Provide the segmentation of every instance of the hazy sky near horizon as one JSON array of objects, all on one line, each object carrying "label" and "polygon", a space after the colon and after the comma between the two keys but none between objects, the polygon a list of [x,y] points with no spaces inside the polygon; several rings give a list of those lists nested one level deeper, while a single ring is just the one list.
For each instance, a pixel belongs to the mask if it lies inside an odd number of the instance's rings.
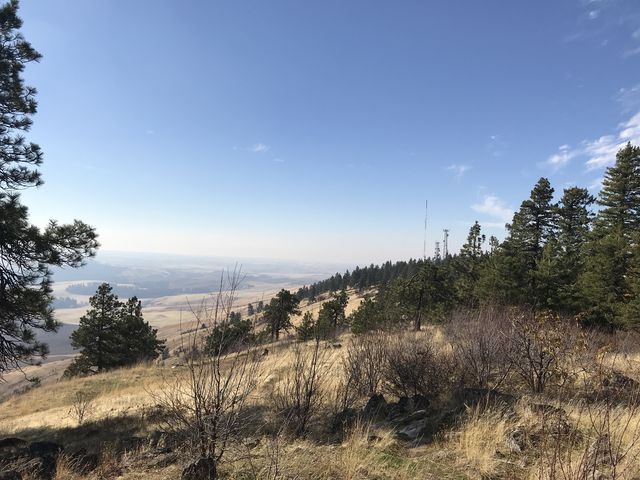
[{"label": "hazy sky near horizon", "polygon": [[117,250],[361,263],[422,256],[425,199],[429,200],[428,250],[449,227],[451,249],[459,249],[471,223],[477,218],[488,235],[504,235],[503,226],[540,176],[549,176],[558,195],[568,185],[586,186],[596,193],[605,167],[613,162],[618,145],[630,140],[640,144],[640,5],[637,0],[453,1],[242,1],[151,1],[21,0],[24,36],[44,55],[41,63],[27,67],[26,78],[38,89],[39,110],[28,138],[44,148],[44,187],[23,193],[33,221],[81,219],[97,227],[104,250]]}]

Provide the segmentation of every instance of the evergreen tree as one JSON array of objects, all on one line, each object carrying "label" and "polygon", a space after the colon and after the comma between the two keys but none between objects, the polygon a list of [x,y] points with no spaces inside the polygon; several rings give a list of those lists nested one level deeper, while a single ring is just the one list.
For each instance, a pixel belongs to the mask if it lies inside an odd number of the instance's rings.
[{"label": "evergreen tree", "polygon": [[486,236],[481,233],[481,227],[477,220],[470,229],[467,239],[461,250],[459,259],[455,263],[459,271],[459,276],[457,280],[457,288],[460,299],[463,303],[470,306],[477,304],[476,289],[480,274],[480,269],[483,258],[483,245],[486,240]]},{"label": "evergreen tree", "polygon": [[640,148],[629,143],[617,153],[615,164],[607,169],[597,203],[602,206],[595,219],[593,231],[585,248],[585,268],[580,280],[583,303],[586,307],[584,317],[585,323],[612,326],[617,326],[626,323],[636,323],[634,302],[639,278],[637,251],[634,243],[640,236]]},{"label": "evergreen tree", "polygon": [[255,310],[253,304],[251,303],[249,303],[247,308],[247,312],[248,316],[252,316],[255,314]]},{"label": "evergreen tree", "polygon": [[615,164],[607,169],[597,203],[602,206],[597,216],[596,227],[599,235],[616,231],[621,234],[629,242],[634,233],[640,231],[640,147],[628,144],[617,153]]},{"label": "evergreen tree", "polygon": [[577,283],[579,276],[584,270],[585,263],[584,250],[594,216],[590,209],[596,199],[584,188],[572,187],[565,190],[559,204],[558,213],[558,235],[559,249],[556,267],[560,275],[557,296],[557,308],[576,313],[580,307],[580,293]]},{"label": "evergreen tree", "polygon": [[326,324],[327,328],[331,330],[335,334],[339,325],[343,323],[345,319],[345,310],[348,303],[348,296],[344,290],[333,294],[331,299],[322,304],[319,314],[319,318],[318,323]]},{"label": "evergreen tree", "polygon": [[303,316],[300,325],[296,329],[299,341],[305,342],[310,340],[316,337],[317,329],[317,325],[315,321],[311,312],[306,311]]},{"label": "evergreen tree", "polygon": [[292,326],[290,318],[293,315],[297,315],[301,312],[298,307],[299,303],[299,299],[288,290],[282,289],[270,302],[265,308],[265,317],[268,323],[270,333],[272,340],[278,340],[281,330],[287,331]]},{"label": "evergreen tree", "polygon": [[38,145],[26,141],[23,132],[28,131],[37,108],[35,88],[24,85],[23,74],[25,66],[40,59],[40,55],[23,37],[19,31],[23,21],[17,16],[18,2],[13,0],[0,8],[0,104],[0,377],[8,370],[33,361],[34,357],[44,357],[48,352],[47,345],[36,340],[35,329],[53,333],[59,327],[53,316],[50,267],[55,266],[81,267],[85,258],[94,255],[97,245],[95,230],[79,221],[69,225],[60,225],[52,220],[43,231],[28,222],[28,208],[21,203],[18,192],[23,189],[42,185],[42,180],[37,167],[42,164],[43,154]]},{"label": "evergreen tree", "polygon": [[209,335],[205,338],[205,352],[210,355],[217,356],[222,355],[246,345],[254,340],[251,321],[235,317],[215,326]]},{"label": "evergreen tree", "polygon": [[504,279],[510,290],[507,295],[513,298],[518,303],[524,304],[531,303],[536,304],[540,302],[535,293],[540,291],[535,281],[540,280],[535,274],[545,243],[554,235],[557,222],[556,206],[552,202],[554,190],[546,178],[541,178],[531,191],[530,198],[522,202],[520,209],[515,213],[512,223],[507,225],[508,236],[503,245],[504,253],[509,259],[505,259],[507,268],[504,272],[509,276]]},{"label": "evergreen tree", "polygon": [[67,371],[67,375],[97,373],[114,368],[134,364],[140,361],[155,359],[162,352],[165,342],[157,339],[157,330],[152,328],[143,318],[141,302],[134,296],[124,303],[120,302],[109,284],[104,283],[99,286],[95,295],[90,298],[90,309],[80,319],[79,327],[71,334],[71,343],[73,347],[82,350]]},{"label": "evergreen tree", "polygon": [[143,318],[141,302],[135,296],[127,300],[121,307],[120,313],[117,323],[117,332],[120,339],[119,351],[117,360],[120,365],[131,365],[143,361],[153,360],[158,357],[164,348],[165,341],[157,339],[157,329],[152,328]]},{"label": "evergreen tree", "polygon": [[95,372],[101,372],[115,365],[121,365],[119,356],[122,352],[120,348],[120,337],[118,329],[118,322],[122,305],[116,295],[112,293],[112,288],[108,283],[104,283],[99,286],[95,295],[90,298],[90,309],[80,318],[79,327],[71,334],[71,345],[77,349],[82,348],[81,356],[74,362],[75,366],[71,370],[88,372],[95,367]]}]

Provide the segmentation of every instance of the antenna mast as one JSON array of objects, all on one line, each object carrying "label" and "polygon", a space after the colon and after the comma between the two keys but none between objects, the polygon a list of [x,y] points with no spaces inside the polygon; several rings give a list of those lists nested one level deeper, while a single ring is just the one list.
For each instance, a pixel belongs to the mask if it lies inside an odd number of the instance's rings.
[{"label": "antenna mast", "polygon": [[443,251],[443,258],[445,258],[445,260],[448,256],[448,245],[449,229],[444,229],[443,232],[444,232]]},{"label": "antenna mast", "polygon": [[428,209],[428,200],[425,200],[425,211],[424,230],[423,251],[423,260],[426,260],[426,254],[427,234],[427,229]]}]

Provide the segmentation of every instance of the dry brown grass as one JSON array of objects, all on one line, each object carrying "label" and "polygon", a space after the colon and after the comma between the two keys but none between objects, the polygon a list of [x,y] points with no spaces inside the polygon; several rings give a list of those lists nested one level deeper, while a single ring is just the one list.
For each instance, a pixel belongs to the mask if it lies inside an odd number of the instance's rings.
[{"label": "dry brown grass", "polygon": [[[415,478],[434,479],[519,478],[576,480],[580,477],[561,474],[558,463],[548,461],[554,445],[551,440],[517,454],[510,451],[506,442],[507,435],[516,428],[535,431],[542,419],[530,406],[532,402],[549,404],[565,410],[569,422],[578,433],[563,443],[565,455],[563,469],[576,471],[585,451],[600,433],[596,426],[605,424],[607,417],[611,434],[626,453],[619,465],[618,479],[629,480],[640,470],[640,412],[631,405],[594,405],[588,411],[578,399],[557,392],[524,398],[516,387],[513,391],[521,399],[511,407],[469,408],[463,421],[431,444],[415,447],[397,440],[390,425],[360,422],[335,444],[328,441],[324,429],[333,407],[329,402],[342,380],[342,359],[346,353],[350,335],[345,335],[338,340],[344,347],[335,349],[331,342],[322,343],[324,368],[329,371],[324,388],[326,398],[306,437],[297,440],[280,433],[273,417],[260,419],[264,424],[251,425],[248,429],[260,439],[258,446],[250,450],[236,444],[220,467],[221,474],[230,479],[272,479],[299,478],[361,480],[372,478],[402,480]],[[86,425],[110,418],[141,416],[154,402],[152,393],[163,386],[167,378],[184,375],[184,367],[172,368],[153,365],[142,365],[86,378],[65,379],[0,402],[0,436],[28,436],[32,432],[68,429],[70,433],[79,426],[69,413],[77,391],[92,396],[91,413]],[[270,394],[287,376],[295,359],[291,340],[268,345],[269,353],[260,359],[260,370],[264,373],[248,402],[254,406],[270,406]],[[141,479],[180,478],[181,463],[161,468],[144,468],[136,464],[119,470],[121,459],[107,458],[101,470],[106,477],[117,471],[123,479]],[[640,353],[631,350],[622,352],[603,351],[601,355],[602,368],[614,369],[637,380],[640,372]],[[442,328],[429,326],[415,336],[429,338],[439,352],[447,355],[452,351],[450,341]],[[59,465],[58,480],[80,480],[64,458]],[[576,366],[576,381],[571,388],[584,389],[592,372],[579,372]],[[139,436],[156,426],[141,424]],[[313,349],[313,342],[297,345],[302,349]],[[100,478],[101,472],[96,472],[90,478]]]}]

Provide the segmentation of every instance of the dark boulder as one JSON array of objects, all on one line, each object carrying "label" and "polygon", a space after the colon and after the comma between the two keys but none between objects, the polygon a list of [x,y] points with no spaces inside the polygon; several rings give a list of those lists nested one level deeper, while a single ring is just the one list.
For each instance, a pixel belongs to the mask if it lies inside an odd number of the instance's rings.
[{"label": "dark boulder", "polygon": [[56,458],[64,451],[64,447],[61,445],[53,442],[43,441],[38,442],[34,442],[30,443],[28,447],[29,455],[32,457],[49,457]]},{"label": "dark boulder", "polygon": [[0,440],[0,459],[7,461],[14,459],[22,455],[26,451],[28,446],[28,442],[19,438],[11,437],[9,438],[5,438]]},{"label": "dark boulder", "polygon": [[364,408],[363,411],[364,416],[370,419],[383,419],[387,417],[388,413],[388,406],[387,402],[382,394],[376,394],[371,396]]}]

